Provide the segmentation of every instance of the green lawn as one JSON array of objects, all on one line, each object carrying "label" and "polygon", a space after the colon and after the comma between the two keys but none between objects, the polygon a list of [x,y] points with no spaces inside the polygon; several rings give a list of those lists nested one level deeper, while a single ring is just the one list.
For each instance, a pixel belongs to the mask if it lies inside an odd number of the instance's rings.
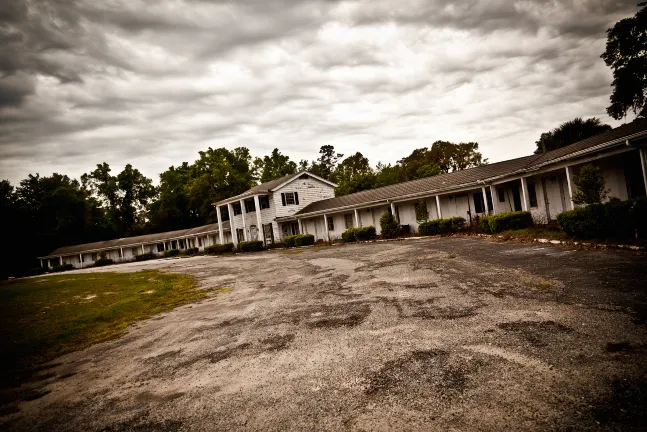
[{"label": "green lawn", "polygon": [[0,284],[0,327],[1,361],[0,384],[9,385],[19,382],[44,363],[66,353],[85,348],[93,344],[119,337],[134,322],[206,296],[206,291],[199,289],[193,277],[188,275],[166,274],[156,271],[142,271],[135,273],[100,273],[76,275],[63,274],[52,276],[11,281]]}]

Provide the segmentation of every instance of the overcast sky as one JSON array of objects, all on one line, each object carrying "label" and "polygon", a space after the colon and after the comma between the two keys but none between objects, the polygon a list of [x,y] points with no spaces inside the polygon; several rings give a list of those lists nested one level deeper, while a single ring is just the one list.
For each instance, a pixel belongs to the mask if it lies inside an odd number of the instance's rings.
[{"label": "overcast sky", "polygon": [[159,174],[171,165],[197,159],[199,149],[247,146],[255,156],[263,156],[276,147],[296,161],[316,158],[320,145],[331,144],[346,156],[360,150],[373,163],[394,161],[437,140],[478,141],[483,155],[493,162],[532,153],[539,134],[577,116],[596,116],[617,127],[605,112],[611,90],[611,72],[600,58],[606,41],[605,30],[621,18],[635,14],[637,0],[520,0],[379,0],[357,1],[313,0],[1,0],[0,5],[0,176],[15,184],[29,174],[58,172],[77,177],[105,160],[117,171],[129,162],[157,183]]}]

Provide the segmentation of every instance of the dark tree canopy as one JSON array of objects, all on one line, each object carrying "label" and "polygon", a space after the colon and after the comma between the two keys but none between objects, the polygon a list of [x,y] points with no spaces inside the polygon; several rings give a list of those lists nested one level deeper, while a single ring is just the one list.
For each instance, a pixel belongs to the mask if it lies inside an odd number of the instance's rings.
[{"label": "dark tree canopy", "polygon": [[612,117],[618,120],[624,118],[629,111],[641,117],[647,117],[646,93],[647,89],[647,2],[638,3],[640,9],[633,17],[622,19],[607,31],[606,51],[600,56],[613,71],[612,93],[610,99],[611,103],[606,112]]},{"label": "dark tree canopy", "polygon": [[293,161],[291,161],[289,157],[280,153],[279,149],[275,148],[269,156],[266,156],[262,159],[256,157],[254,164],[256,169],[260,171],[259,182],[264,183],[287,175],[297,173],[297,164]]},{"label": "dark tree canopy", "polygon": [[563,147],[584,139],[594,136],[612,129],[612,127],[601,122],[600,119],[594,117],[586,120],[580,118],[576,118],[570,121],[563,123],[558,127],[546,133],[542,133],[538,141],[536,141],[536,147],[535,154],[543,153]]}]

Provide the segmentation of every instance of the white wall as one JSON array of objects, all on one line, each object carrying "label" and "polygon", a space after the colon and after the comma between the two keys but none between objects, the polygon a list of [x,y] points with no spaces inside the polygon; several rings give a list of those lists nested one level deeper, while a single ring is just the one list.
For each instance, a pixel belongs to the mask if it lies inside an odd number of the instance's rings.
[{"label": "white wall", "polygon": [[[294,215],[297,212],[313,202],[335,197],[333,187],[311,177],[305,179],[300,179],[295,180],[283,187],[273,192],[273,201],[275,204],[275,217],[282,217]],[[282,205],[281,193],[287,192],[297,192],[299,199],[299,205]]]}]

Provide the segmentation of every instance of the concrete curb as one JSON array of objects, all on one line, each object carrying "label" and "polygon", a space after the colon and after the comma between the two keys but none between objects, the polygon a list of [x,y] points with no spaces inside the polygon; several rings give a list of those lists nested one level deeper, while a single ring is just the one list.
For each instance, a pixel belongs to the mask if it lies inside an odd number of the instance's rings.
[{"label": "concrete curb", "polygon": [[580,241],[575,241],[555,240],[543,238],[521,239],[513,237],[508,237],[499,235],[479,234],[474,234],[479,237],[490,238],[496,238],[506,240],[524,240],[530,242],[559,245],[574,246],[583,246],[598,249],[615,249],[637,251],[647,251],[647,247],[642,246],[619,244],[608,244]]}]

